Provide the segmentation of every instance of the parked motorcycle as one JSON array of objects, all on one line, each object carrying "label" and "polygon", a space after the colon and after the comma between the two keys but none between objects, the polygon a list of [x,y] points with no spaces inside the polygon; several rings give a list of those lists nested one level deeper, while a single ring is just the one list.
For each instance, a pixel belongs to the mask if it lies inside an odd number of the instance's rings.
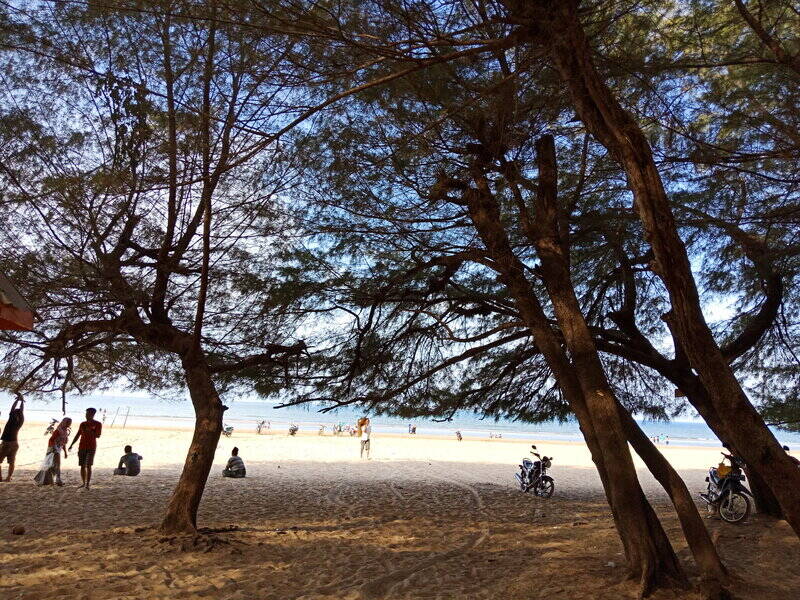
[{"label": "parked motorcycle", "polygon": [[51,419],[51,421],[46,430],[44,435],[48,435],[52,434],[59,423],[59,419]]},{"label": "parked motorcycle", "polygon": [[532,492],[539,497],[548,498],[552,496],[554,492],[554,480],[546,474],[552,463],[552,457],[542,456],[536,452],[536,446],[532,445],[531,454],[535,456],[538,460],[533,461],[524,457],[520,466],[520,472],[515,474],[515,476],[522,492]]},{"label": "parked motorcycle", "polygon": [[296,424],[292,424],[289,428],[289,430],[288,431],[290,436],[294,436],[297,432],[299,429],[299,428]]},{"label": "parked motorcycle", "polygon": [[707,492],[698,494],[706,502],[710,510],[719,514],[720,518],[730,523],[738,523],[746,519],[751,510],[751,502],[752,494],[744,484],[745,476],[742,472],[745,463],[739,458],[723,452],[723,457],[731,462],[731,466],[725,465],[724,461],[717,466],[711,468],[706,479],[708,483]]},{"label": "parked motorcycle", "polygon": [[231,437],[232,434],[234,429],[233,426],[224,425],[223,427],[222,434],[223,435],[227,437]]}]

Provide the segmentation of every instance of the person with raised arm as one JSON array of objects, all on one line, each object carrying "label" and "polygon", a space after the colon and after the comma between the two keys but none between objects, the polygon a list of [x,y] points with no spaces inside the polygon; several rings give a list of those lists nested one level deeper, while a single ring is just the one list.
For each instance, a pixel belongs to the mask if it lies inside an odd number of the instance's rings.
[{"label": "person with raised arm", "polygon": [[18,394],[10,409],[8,419],[0,437],[0,482],[3,482],[2,471],[2,463],[5,459],[8,464],[8,474],[5,481],[11,481],[15,466],[15,459],[19,448],[18,437],[18,433],[24,422],[24,398]]}]

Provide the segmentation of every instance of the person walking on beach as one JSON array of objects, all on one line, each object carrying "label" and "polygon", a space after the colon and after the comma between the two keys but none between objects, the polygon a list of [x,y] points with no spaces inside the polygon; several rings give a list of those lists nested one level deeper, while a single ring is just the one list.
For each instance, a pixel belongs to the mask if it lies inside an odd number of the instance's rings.
[{"label": "person walking on beach", "polygon": [[54,430],[48,441],[48,446],[45,458],[39,472],[34,476],[34,480],[38,486],[49,485],[54,485],[62,486],[61,475],[60,471],[61,461],[60,454],[63,448],[65,460],[67,457],[67,450],[66,445],[69,440],[70,429],[72,422],[71,418],[65,417]]},{"label": "person walking on beach", "polygon": [[371,428],[370,419],[366,417],[362,417],[358,422],[358,432],[360,440],[360,457],[363,458],[366,450],[367,459],[369,459],[370,447]]},{"label": "person walking on beach", "polygon": [[142,456],[132,451],[131,445],[127,445],[123,448],[125,453],[120,459],[118,466],[114,471],[114,475],[137,476],[140,472]]},{"label": "person walking on beach", "polygon": [[239,450],[237,446],[232,449],[232,454],[228,461],[226,466],[222,473],[223,477],[236,478],[244,478],[246,475],[246,471],[244,463],[241,457],[238,456]]},{"label": "person walking on beach", "polygon": [[18,437],[18,433],[24,422],[24,400],[22,396],[18,394],[16,399],[10,409],[8,419],[0,437],[0,482],[3,482],[2,471],[2,463],[5,459],[8,464],[8,474],[5,481],[11,481],[15,466],[15,458],[19,448]]},{"label": "person walking on beach", "polygon": [[88,408],[86,411],[86,420],[80,424],[78,431],[69,447],[70,451],[80,437],[80,442],[78,452],[79,465],[81,469],[81,475],[82,483],[79,488],[89,489],[91,479],[93,462],[97,446],[97,439],[101,436],[102,428],[102,424],[94,419],[96,412],[96,408]]}]

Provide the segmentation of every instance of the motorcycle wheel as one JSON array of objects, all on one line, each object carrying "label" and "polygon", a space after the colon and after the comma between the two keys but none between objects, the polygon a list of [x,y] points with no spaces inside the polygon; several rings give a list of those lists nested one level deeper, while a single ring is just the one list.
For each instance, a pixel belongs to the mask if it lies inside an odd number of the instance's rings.
[{"label": "motorcycle wheel", "polygon": [[724,497],[719,500],[717,505],[720,518],[729,523],[738,523],[746,519],[750,512],[751,508],[749,499],[743,494],[736,492],[728,492]]},{"label": "motorcycle wheel", "polygon": [[542,476],[536,483],[533,490],[535,495],[539,497],[548,498],[552,497],[554,490],[554,481],[551,477],[547,476]]}]

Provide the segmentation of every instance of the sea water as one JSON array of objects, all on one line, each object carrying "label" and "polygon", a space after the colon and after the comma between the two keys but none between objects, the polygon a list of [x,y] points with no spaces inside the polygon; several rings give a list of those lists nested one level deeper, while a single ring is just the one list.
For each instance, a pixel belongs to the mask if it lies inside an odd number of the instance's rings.
[{"label": "sea water", "polygon": [[[459,411],[448,421],[439,421],[429,418],[404,418],[381,415],[370,415],[373,432],[408,434],[410,426],[415,426],[417,435],[453,436],[458,429],[465,438],[482,438],[497,437],[538,441],[583,441],[576,421],[540,423],[536,424],[504,419],[485,418],[467,411]],[[96,417],[108,426],[193,427],[194,410],[188,400],[166,400],[143,395],[99,395],[67,396],[66,415],[78,421],[82,420],[86,408],[95,406],[100,412]],[[291,423],[298,425],[300,431],[317,432],[323,425],[327,434],[335,424],[354,425],[357,419],[366,414],[361,408],[344,407],[328,412],[319,412],[326,407],[319,405],[305,405],[280,408],[274,403],[262,400],[225,398],[228,407],[223,420],[237,431],[255,431],[257,423],[262,420],[268,421],[271,430],[286,430]],[[661,444],[703,446],[719,446],[720,442],[704,422],[697,420],[650,421],[637,419],[644,432],[651,438],[658,436]],[[60,397],[54,395],[50,401],[33,399],[26,402],[26,416],[28,421],[48,422],[50,418],[62,418]],[[800,450],[800,433],[772,429],[779,441]],[[10,396],[0,394],[0,422],[4,422],[12,400]]]}]

